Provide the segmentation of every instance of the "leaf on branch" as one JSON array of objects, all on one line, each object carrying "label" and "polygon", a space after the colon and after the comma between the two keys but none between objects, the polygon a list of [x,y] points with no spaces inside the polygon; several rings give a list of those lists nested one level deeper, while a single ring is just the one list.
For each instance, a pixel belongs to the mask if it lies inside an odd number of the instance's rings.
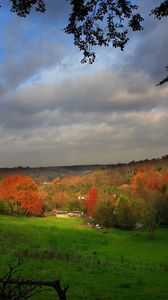
[{"label": "leaf on branch", "polygon": [[161,19],[163,17],[167,17],[168,15],[168,0],[165,1],[160,4],[161,5],[157,7],[152,10],[151,11],[151,15],[153,14],[156,18]]},{"label": "leaf on branch", "polygon": [[74,37],[74,43],[83,53],[83,58],[81,62],[85,63],[86,62],[93,63],[96,57],[94,49],[95,46],[112,46],[116,48],[124,49],[124,47],[128,40],[128,29],[130,26],[133,31],[138,31],[143,29],[141,23],[143,19],[140,14],[134,14],[134,10],[137,10],[138,6],[131,4],[131,1],[122,0],[118,1],[110,0],[87,0],[89,1],[81,0],[71,0],[72,11],[69,17],[69,23],[63,30],[68,34],[72,34]]},{"label": "leaf on branch", "polygon": [[35,6],[35,9],[37,12],[44,13],[46,9],[45,6],[44,0],[9,0],[12,2],[12,6],[11,11],[12,12],[16,13],[18,16],[25,17],[29,14],[34,6]]}]

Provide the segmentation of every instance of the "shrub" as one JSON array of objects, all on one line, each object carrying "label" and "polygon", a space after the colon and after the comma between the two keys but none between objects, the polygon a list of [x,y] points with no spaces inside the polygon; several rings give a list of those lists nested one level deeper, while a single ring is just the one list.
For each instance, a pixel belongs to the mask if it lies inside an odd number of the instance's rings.
[{"label": "shrub", "polygon": [[3,200],[0,200],[0,213],[3,214],[8,214],[6,215],[10,214],[11,209],[10,211],[9,203]]}]

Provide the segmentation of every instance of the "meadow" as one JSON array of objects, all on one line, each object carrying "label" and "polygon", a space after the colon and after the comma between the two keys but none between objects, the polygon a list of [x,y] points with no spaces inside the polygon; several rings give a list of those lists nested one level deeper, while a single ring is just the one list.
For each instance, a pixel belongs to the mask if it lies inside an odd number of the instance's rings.
[{"label": "meadow", "polygon": [[[63,286],[69,283],[70,287],[67,294],[68,300],[120,300],[127,299],[131,300],[135,299],[144,300],[168,299],[168,228],[158,228],[153,240],[148,240],[148,233],[144,231],[130,231],[115,229],[96,229],[90,228],[85,224],[81,218],[66,218],[46,217],[42,218],[32,217],[28,217],[0,216],[0,269],[2,275],[7,269],[7,263],[14,263],[20,257],[24,258],[22,277],[28,279],[41,279],[52,280],[59,278]],[[48,288],[32,298],[37,300],[49,300],[56,299],[54,291]]]}]

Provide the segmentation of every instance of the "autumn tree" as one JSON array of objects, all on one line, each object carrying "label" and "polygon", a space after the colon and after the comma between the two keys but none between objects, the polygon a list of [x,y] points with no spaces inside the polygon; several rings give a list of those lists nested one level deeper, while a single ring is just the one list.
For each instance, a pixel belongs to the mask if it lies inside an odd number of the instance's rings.
[{"label": "autumn tree", "polygon": [[164,191],[164,187],[168,182],[168,171],[166,170],[162,172],[159,172],[157,171],[153,168],[149,168],[145,170],[147,171],[139,171],[133,176],[131,184],[133,189],[138,191],[139,190],[143,190],[145,186],[149,189],[152,190],[160,190]]},{"label": "autumn tree", "polygon": [[138,191],[143,190],[143,189],[146,185],[148,188],[155,189],[157,185],[157,178],[152,169],[152,172],[148,170],[147,172],[141,171],[139,171],[133,176],[131,184],[132,188],[136,191]]},{"label": "autumn tree", "polygon": [[58,192],[54,194],[55,199],[54,204],[55,204],[55,208],[62,209],[68,209],[68,203],[70,199],[70,197],[66,191],[63,191],[59,190]]},{"label": "autumn tree", "polygon": [[85,198],[84,202],[87,213],[87,214],[89,217],[92,216],[97,204],[98,198],[98,196],[97,189],[94,187],[90,189],[86,195]]},{"label": "autumn tree", "polygon": [[168,174],[167,170],[162,170],[159,172],[152,168],[148,168],[144,171],[138,171],[134,176],[132,180],[131,186],[133,190],[137,195],[137,197],[142,197],[144,201],[144,216],[143,220],[149,232],[149,237],[152,238],[154,237],[154,232],[158,223],[164,225],[168,224],[168,195],[166,191],[168,182]]},{"label": "autumn tree", "polygon": [[26,215],[33,214],[38,215],[42,213],[42,202],[38,195],[38,190],[36,185],[32,178],[28,176],[13,175],[9,175],[4,178],[1,183],[1,193],[4,200],[8,201],[9,205],[10,205],[11,213],[18,212],[19,210],[24,211]]},{"label": "autumn tree", "polygon": [[[80,208],[80,204],[78,200],[77,195],[72,188],[72,186],[69,186],[68,182],[68,178],[65,179],[66,181],[55,178],[52,182],[41,185],[39,189],[41,194],[44,195],[44,206],[46,211],[50,211],[54,209],[71,210],[79,209]],[[72,178],[70,178],[70,183],[72,180]]]}]

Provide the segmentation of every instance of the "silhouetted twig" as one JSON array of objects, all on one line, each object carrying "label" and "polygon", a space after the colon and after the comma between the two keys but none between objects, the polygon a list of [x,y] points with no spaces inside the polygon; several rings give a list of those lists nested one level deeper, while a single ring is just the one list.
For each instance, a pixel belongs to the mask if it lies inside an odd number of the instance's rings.
[{"label": "silhouetted twig", "polygon": [[49,281],[43,280],[25,280],[20,278],[20,274],[21,270],[20,268],[23,262],[23,260],[19,258],[17,263],[13,266],[9,264],[8,263],[9,269],[6,273],[0,280],[0,299],[7,300],[25,300],[30,298],[41,291],[41,287],[43,286],[47,287],[51,287],[55,289],[56,294],[59,298],[59,300],[67,300],[66,294],[68,290],[69,286],[68,284],[65,288],[61,288],[60,280]]}]

